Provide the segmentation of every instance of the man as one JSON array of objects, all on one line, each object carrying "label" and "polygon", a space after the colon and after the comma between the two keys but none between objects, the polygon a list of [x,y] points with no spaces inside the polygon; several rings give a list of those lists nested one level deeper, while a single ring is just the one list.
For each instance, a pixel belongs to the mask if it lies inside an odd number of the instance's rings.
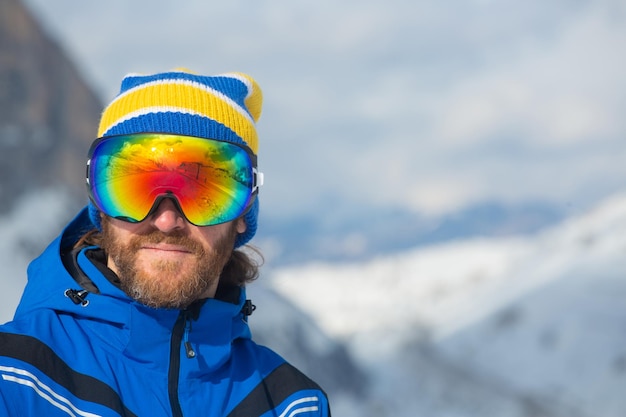
[{"label": "man", "polygon": [[28,269],[28,284],[12,321],[0,327],[0,416],[214,416],[244,417],[263,416],[330,416],[328,399],[320,387],[269,349],[254,344],[246,320],[255,307],[245,298],[245,284],[258,276],[258,265],[241,249],[256,233],[262,175],[257,169],[258,142],[255,124],[261,113],[262,95],[255,81],[244,73],[202,76],[179,70],[151,75],[129,75],[123,80],[120,93],[103,111],[97,138],[88,153],[87,180],[90,202]]}]

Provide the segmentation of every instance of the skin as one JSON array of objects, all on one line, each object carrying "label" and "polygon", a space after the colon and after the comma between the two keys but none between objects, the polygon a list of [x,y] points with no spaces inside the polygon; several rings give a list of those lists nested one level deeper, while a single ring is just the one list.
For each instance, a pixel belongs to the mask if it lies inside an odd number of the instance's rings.
[{"label": "skin", "polygon": [[233,251],[236,234],[245,232],[246,224],[242,218],[218,225],[202,227],[193,225],[186,220],[170,199],[165,199],[149,217],[138,223],[132,223],[104,216],[102,220],[104,241],[102,245],[108,256],[108,267],[119,276],[123,289],[132,297],[149,306],[157,308],[184,308],[197,299],[214,298],[222,269]]}]

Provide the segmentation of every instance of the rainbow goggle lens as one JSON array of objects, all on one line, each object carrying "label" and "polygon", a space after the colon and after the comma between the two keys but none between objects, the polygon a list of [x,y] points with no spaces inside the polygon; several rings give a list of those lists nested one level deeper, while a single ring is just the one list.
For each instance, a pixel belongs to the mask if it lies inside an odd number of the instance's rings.
[{"label": "rainbow goggle lens", "polygon": [[187,136],[143,133],[130,135],[111,136],[98,139],[92,144],[87,165],[87,183],[92,201],[98,209],[109,216],[130,222],[140,222],[150,215],[163,198],[171,198],[189,222],[198,226],[209,226],[227,222],[242,216],[251,205],[263,181],[263,175],[256,169],[256,157],[248,147],[227,142]]}]

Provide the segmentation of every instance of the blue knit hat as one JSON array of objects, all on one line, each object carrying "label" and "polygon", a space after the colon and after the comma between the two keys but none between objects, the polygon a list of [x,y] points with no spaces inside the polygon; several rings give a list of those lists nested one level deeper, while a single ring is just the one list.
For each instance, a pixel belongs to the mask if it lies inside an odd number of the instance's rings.
[{"label": "blue knit hat", "polygon": [[[185,70],[177,70],[170,72],[149,75],[129,74],[122,81],[120,93],[103,111],[97,137],[127,134],[146,133],[167,133],[207,138],[247,145],[257,155],[258,153],[258,139],[255,125],[261,115],[262,101],[262,93],[256,81],[246,74],[238,73],[228,73],[215,76],[205,76],[193,74]],[[239,247],[247,243],[256,233],[259,205],[258,195],[253,204],[244,216],[247,230],[236,238],[235,247]],[[100,212],[90,201],[89,214],[92,222],[100,230]]]}]

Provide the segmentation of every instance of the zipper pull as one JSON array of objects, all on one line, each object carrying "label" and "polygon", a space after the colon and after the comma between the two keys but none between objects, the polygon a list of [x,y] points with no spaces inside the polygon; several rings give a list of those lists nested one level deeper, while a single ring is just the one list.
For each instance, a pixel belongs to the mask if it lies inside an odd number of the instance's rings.
[{"label": "zipper pull", "polygon": [[192,320],[187,313],[185,318],[186,322],[184,334],[184,345],[186,353],[187,358],[194,358],[196,355],[196,353],[192,346],[190,341],[189,340],[189,334],[191,330],[192,325],[191,322]]},{"label": "zipper pull", "polygon": [[190,342],[188,341],[186,341],[184,345],[185,345],[186,353],[187,357],[191,359],[192,357],[193,359],[196,355],[196,354],[192,347]]}]

